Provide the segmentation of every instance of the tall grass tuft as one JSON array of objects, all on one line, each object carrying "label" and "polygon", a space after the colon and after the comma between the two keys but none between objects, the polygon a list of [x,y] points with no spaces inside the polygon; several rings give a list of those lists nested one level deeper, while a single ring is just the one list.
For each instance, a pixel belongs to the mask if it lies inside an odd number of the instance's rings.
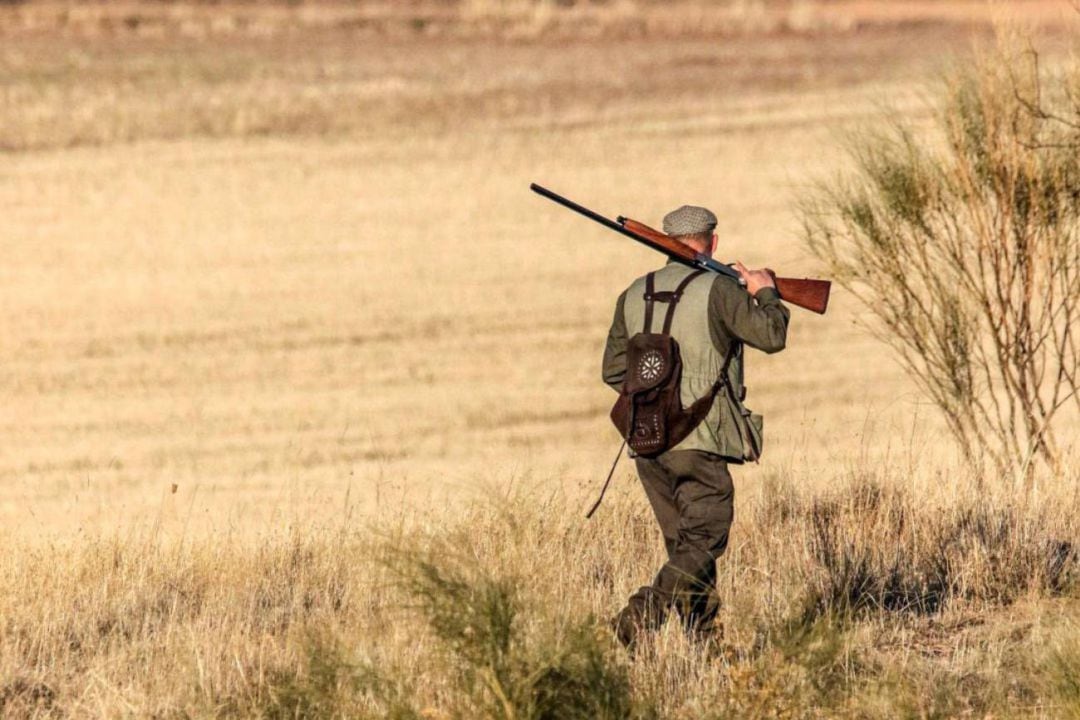
[{"label": "tall grass tuft", "polygon": [[444,546],[437,553],[421,557],[392,550],[388,553],[407,600],[412,599],[414,609],[449,653],[453,669],[450,674],[454,688],[473,709],[473,717],[510,720],[649,718],[656,713],[632,700],[626,665],[615,656],[613,642],[590,616],[543,628],[539,632],[527,633],[523,616],[527,605],[518,593],[519,580],[512,576],[494,577],[475,564],[460,560]]},{"label": "tall grass tuft", "polygon": [[948,508],[929,513],[919,509],[920,498],[896,489],[886,490],[876,484],[863,481],[829,495],[804,500],[800,507],[789,508],[800,520],[811,562],[805,564],[805,603],[801,610],[806,617],[864,617],[881,613],[925,615],[939,613],[952,602],[1007,605],[1029,592],[1052,596],[1073,590],[1079,570],[1075,539],[1065,523],[1048,527],[1048,515],[1032,514],[1030,507],[1016,503],[1003,503],[982,495],[968,495]]}]

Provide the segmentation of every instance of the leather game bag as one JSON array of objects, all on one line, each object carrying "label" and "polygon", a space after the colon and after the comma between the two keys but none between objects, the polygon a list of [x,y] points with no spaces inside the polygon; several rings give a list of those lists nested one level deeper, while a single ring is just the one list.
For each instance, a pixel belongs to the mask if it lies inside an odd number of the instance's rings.
[{"label": "leather game bag", "polygon": [[[683,407],[680,394],[682,364],[678,343],[670,333],[676,307],[688,285],[705,271],[700,270],[687,275],[673,292],[655,292],[654,273],[647,274],[645,296],[646,305],[644,329],[629,339],[627,349],[627,370],[617,399],[610,414],[613,423],[635,454],[646,457],[654,457],[677,445],[707,416],[725,377],[731,354],[726,356],[720,376],[709,392],[697,400],[688,408]],[[652,332],[652,326],[655,302],[667,303],[667,309],[661,333]]]}]

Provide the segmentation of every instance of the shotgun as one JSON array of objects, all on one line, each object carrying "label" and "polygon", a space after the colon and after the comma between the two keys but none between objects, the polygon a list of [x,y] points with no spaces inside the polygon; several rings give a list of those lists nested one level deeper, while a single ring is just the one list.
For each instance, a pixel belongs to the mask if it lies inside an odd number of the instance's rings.
[{"label": "shotgun", "polygon": [[[617,232],[666,255],[676,261],[694,268],[699,268],[725,275],[741,281],[739,273],[730,267],[694,250],[664,233],[634,220],[621,216],[613,221],[533,182],[530,187],[534,192]],[[778,294],[785,302],[821,314],[826,312],[832,283],[826,280],[777,277],[771,270]]]}]

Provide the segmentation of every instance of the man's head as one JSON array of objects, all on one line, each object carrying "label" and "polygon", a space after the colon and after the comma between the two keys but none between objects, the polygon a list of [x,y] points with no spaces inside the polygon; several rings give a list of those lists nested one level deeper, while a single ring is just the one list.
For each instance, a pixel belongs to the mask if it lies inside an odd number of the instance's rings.
[{"label": "man's head", "polygon": [[699,252],[710,256],[715,249],[717,239],[714,231],[717,224],[717,217],[707,208],[685,205],[665,215],[663,222],[663,231],[677,240]]}]

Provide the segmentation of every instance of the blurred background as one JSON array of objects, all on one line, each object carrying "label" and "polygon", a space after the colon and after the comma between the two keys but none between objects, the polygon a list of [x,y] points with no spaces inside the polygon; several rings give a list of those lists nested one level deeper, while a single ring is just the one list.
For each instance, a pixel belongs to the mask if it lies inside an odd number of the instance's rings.
[{"label": "blurred background", "polygon": [[[1028,26],[1050,68],[1078,36],[1077,11],[1065,1],[845,1],[456,0],[229,2],[4,0],[0,10],[0,523],[25,539],[151,523],[165,533],[262,527],[267,523],[467,498],[521,484],[592,490],[618,445],[605,415],[613,398],[599,380],[599,361],[616,294],[663,259],[527,192],[536,181],[610,216],[623,214],[657,225],[665,212],[684,203],[706,205],[719,215],[720,257],[804,277],[822,272],[802,243],[796,205],[803,189],[844,169],[847,135],[885,116],[927,122],[944,73],[990,42],[1002,17]],[[828,467],[954,452],[939,440],[940,422],[885,349],[861,326],[858,306],[840,290],[824,318],[794,310],[788,351],[749,359],[749,405],[766,416],[767,461],[740,474],[748,483],[772,476],[814,477]]]}]

